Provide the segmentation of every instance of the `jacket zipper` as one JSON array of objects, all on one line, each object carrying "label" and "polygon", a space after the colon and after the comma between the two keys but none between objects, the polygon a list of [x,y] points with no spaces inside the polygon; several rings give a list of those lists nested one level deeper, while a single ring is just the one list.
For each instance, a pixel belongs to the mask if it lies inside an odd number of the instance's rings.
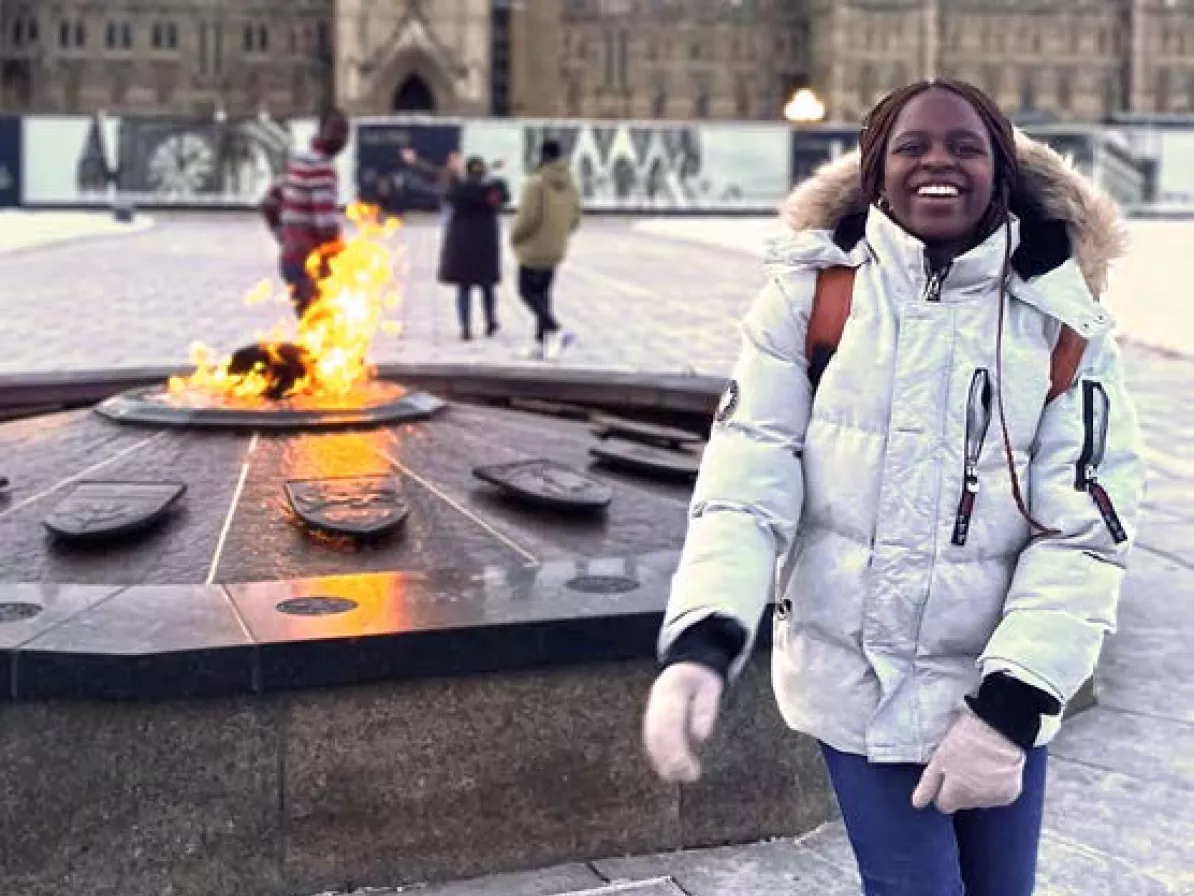
[{"label": "jacket zipper", "polygon": [[970,387],[967,408],[963,490],[955,516],[955,523],[951,542],[957,546],[964,546],[968,536],[970,523],[979,488],[978,464],[992,414],[992,392],[989,372],[984,367],[975,370]]},{"label": "jacket zipper", "polygon": [[1082,450],[1076,465],[1075,478],[1075,489],[1081,491],[1086,491],[1091,497],[1115,543],[1119,544],[1127,540],[1127,534],[1108,494],[1098,480],[1098,469],[1104,459],[1109,423],[1110,408],[1107,394],[1099,382],[1083,381],[1083,416],[1084,438]]},{"label": "jacket zipper", "polygon": [[935,270],[929,269],[929,263],[926,258],[926,269],[928,273],[928,277],[923,295],[923,299],[928,302],[939,302],[944,281],[948,275],[951,267],[950,263],[945,264],[944,266]]}]

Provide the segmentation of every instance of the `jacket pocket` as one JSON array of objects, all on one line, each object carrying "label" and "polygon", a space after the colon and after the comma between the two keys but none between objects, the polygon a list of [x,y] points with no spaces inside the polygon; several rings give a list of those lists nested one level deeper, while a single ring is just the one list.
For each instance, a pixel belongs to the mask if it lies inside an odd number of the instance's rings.
[{"label": "jacket pocket", "polygon": [[986,368],[975,369],[969,390],[967,406],[963,480],[963,488],[956,512],[951,543],[957,546],[964,546],[967,540],[972,516],[979,489],[978,464],[992,414],[992,391],[990,374]]},{"label": "jacket pocket", "polygon": [[1090,495],[1114,542],[1119,544],[1127,540],[1127,534],[1107,492],[1098,480],[1098,470],[1104,458],[1111,410],[1109,399],[1101,383],[1085,379],[1082,384],[1082,403],[1083,443],[1081,453],[1075,466],[1075,488]]}]

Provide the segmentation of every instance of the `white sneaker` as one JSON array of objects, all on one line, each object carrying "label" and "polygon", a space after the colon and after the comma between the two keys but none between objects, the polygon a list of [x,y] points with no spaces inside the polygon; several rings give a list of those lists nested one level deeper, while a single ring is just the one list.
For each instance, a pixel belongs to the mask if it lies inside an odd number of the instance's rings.
[{"label": "white sneaker", "polygon": [[549,335],[545,341],[546,345],[544,355],[547,360],[554,361],[558,360],[562,354],[575,340],[574,334],[566,330],[560,330]]},{"label": "white sneaker", "polygon": [[535,342],[529,346],[522,349],[517,352],[517,357],[526,360],[542,360],[544,357],[544,348],[541,343]]}]

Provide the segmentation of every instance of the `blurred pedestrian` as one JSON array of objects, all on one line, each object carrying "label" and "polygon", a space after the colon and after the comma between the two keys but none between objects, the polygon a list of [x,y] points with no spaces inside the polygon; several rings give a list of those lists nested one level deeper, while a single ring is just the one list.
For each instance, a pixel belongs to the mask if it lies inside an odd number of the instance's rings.
[{"label": "blurred pedestrian", "polygon": [[515,222],[512,227],[511,240],[519,264],[518,277],[519,294],[536,319],[535,342],[526,355],[555,361],[576,337],[560,325],[553,312],[552,291],[556,270],[565,258],[571,236],[580,224],[581,204],[578,190],[558,141],[548,138],[541,146],[540,165],[523,183]]},{"label": "blurred pedestrian", "polygon": [[439,282],[457,287],[457,309],[462,341],[471,339],[471,294],[474,289],[480,292],[485,322],[485,336],[492,337],[498,330],[495,289],[501,280],[499,211],[510,200],[504,182],[490,180],[485,161],[478,157],[470,157],[464,167],[463,177],[452,179],[445,198],[451,213],[444,230],[439,271]]},{"label": "blurred pedestrian", "polygon": [[[1061,725],[1063,709],[1090,677],[1113,622],[1145,484],[1139,431],[1109,317],[1097,302],[1122,243],[1115,206],[1051,150],[1018,133],[988,97],[968,83],[940,80],[901,87],[881,101],[862,125],[861,151],[829,165],[795,191],[785,210],[792,235],[773,246],[769,282],[744,318],[742,349],[715,420],[692,501],[693,511],[660,636],[662,670],[651,692],[644,721],[645,748],[657,772],[668,781],[694,781],[701,770],[693,748],[713,730],[723,688],[746,663],[764,605],[775,587],[773,687],[786,724],[819,740],[867,896],[1029,896],[1034,890],[1049,743]],[[815,310],[835,296],[842,315],[831,321]]]},{"label": "blurred pedestrian", "polygon": [[318,280],[326,276],[328,262],[342,247],[341,226],[338,208],[338,181],[334,160],[347,145],[349,134],[349,121],[340,109],[331,109],[321,117],[316,135],[309,146],[292,153],[282,181],[271,188],[262,204],[261,211],[271,231],[281,245],[280,273],[287,286],[296,315],[300,320],[318,297]]}]

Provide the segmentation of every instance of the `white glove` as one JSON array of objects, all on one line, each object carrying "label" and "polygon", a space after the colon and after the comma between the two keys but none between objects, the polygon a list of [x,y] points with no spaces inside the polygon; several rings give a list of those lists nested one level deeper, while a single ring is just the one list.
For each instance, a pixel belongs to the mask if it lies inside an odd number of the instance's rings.
[{"label": "white glove", "polygon": [[955,721],[932,756],[912,796],[912,805],[921,810],[933,802],[942,813],[951,814],[960,810],[1006,806],[1016,801],[1022,791],[1022,778],[1026,755],[1024,751],[966,708]]},{"label": "white glove", "polygon": [[654,770],[664,781],[692,783],[700,777],[701,767],[693,748],[705,742],[713,731],[724,686],[723,678],[715,671],[699,663],[684,661],[669,665],[658,677],[651,690],[643,722],[643,738],[647,755]]}]

